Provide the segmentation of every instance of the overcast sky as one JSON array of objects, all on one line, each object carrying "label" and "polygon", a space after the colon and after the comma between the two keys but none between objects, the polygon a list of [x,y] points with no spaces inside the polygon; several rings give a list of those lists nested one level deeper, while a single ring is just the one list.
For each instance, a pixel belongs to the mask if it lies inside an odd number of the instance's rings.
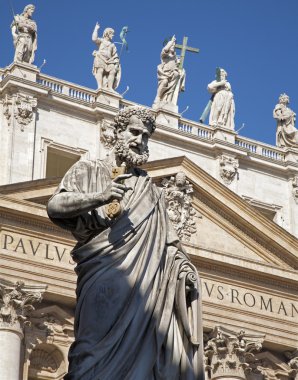
[{"label": "overcast sky", "polygon": [[[42,71],[46,74],[95,89],[96,82],[92,74],[93,51],[96,47],[90,39],[96,20],[101,24],[100,35],[105,27],[113,27],[115,31],[115,41],[120,42],[119,34],[123,26],[128,26],[130,31],[127,37],[130,52],[121,55],[122,77],[118,92],[123,93],[128,85],[130,89],[125,98],[146,105],[152,105],[156,92],[157,85],[156,68],[160,61],[160,53],[164,39],[175,34],[178,44],[182,42],[183,36],[188,36],[188,45],[201,49],[199,54],[188,53],[185,60],[186,78],[186,92],[180,94],[178,102],[180,113],[189,105],[188,111],[182,116],[196,121],[210,98],[205,86],[214,79],[216,66],[225,68],[234,93],[236,108],[236,131],[245,122],[245,127],[239,134],[274,145],[276,125],[271,113],[281,92],[286,92],[290,97],[292,109],[298,113],[298,0],[133,0],[83,0],[35,0],[36,10],[33,16],[38,25],[38,48],[35,63],[39,67],[45,58],[47,62]],[[13,61],[13,48],[10,26],[13,17],[9,0],[0,0],[0,66],[4,67]],[[21,13],[28,1],[18,0],[11,0],[15,13]]]}]

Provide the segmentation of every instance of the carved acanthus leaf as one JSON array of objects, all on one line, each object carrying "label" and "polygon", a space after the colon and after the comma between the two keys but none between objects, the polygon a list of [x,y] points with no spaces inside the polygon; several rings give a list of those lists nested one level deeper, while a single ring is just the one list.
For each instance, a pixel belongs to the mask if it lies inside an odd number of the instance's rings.
[{"label": "carved acanthus leaf", "polygon": [[23,282],[19,281],[15,283],[17,284],[0,283],[0,324],[3,326],[14,326],[19,327],[23,324],[28,322],[27,318],[30,312],[34,310],[33,303],[37,302],[41,302],[42,297],[42,293],[45,291],[45,287],[38,288],[34,288],[26,286]]},{"label": "carved acanthus leaf", "polygon": [[248,334],[242,329],[238,334],[225,328],[217,326],[211,333],[205,347],[205,355],[211,378],[215,376],[217,377],[221,375],[236,378],[246,378],[246,373],[251,372],[251,364],[255,359],[254,353],[260,351],[264,339],[264,335],[255,334]]}]

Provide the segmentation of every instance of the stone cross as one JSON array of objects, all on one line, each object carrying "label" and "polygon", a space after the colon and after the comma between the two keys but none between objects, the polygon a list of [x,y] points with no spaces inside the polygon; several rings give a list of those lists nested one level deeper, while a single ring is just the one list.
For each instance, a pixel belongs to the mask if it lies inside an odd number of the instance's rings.
[{"label": "stone cross", "polygon": [[200,49],[187,46],[188,37],[185,37],[184,35],[182,45],[180,44],[175,44],[175,48],[180,49],[181,49],[180,63],[179,68],[182,70],[185,57],[186,51],[197,53],[199,53],[199,50]]}]

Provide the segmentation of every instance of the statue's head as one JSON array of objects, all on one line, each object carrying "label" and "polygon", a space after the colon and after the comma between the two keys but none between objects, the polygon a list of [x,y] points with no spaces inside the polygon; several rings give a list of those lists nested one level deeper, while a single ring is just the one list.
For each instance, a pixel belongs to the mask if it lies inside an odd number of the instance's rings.
[{"label": "statue's head", "polygon": [[220,68],[220,80],[225,80],[227,77],[227,72],[222,68]]},{"label": "statue's head", "polygon": [[290,100],[288,95],[284,93],[280,95],[279,98],[279,103],[282,104],[286,105],[289,104]]},{"label": "statue's head", "polygon": [[26,6],[25,7],[23,11],[23,14],[27,13],[30,16],[30,18],[35,10],[35,6],[33,4],[29,4]]},{"label": "statue's head", "polygon": [[114,36],[115,32],[114,29],[110,28],[106,28],[103,33],[103,37],[105,38],[106,37],[110,40],[112,40]]},{"label": "statue's head", "polygon": [[186,183],[186,174],[183,172],[181,171],[177,173],[175,179],[177,187],[178,186],[184,186]]},{"label": "statue's head", "polygon": [[144,164],[149,159],[148,140],[155,129],[155,119],[152,113],[148,109],[137,106],[132,106],[125,108],[119,112],[114,121],[115,134],[116,140],[115,151],[116,157],[129,166],[138,166]]}]

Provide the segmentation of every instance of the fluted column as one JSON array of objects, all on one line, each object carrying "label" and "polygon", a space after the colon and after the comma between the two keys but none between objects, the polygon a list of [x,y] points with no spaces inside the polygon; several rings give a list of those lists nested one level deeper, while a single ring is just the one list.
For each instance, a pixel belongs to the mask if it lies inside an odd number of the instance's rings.
[{"label": "fluted column", "polygon": [[1,380],[20,380],[21,354],[21,344],[23,337],[23,330],[24,324],[28,323],[28,316],[30,311],[34,310],[33,303],[41,301],[42,295],[46,288],[45,286],[27,286],[22,282],[18,282],[14,284],[3,281],[0,280],[0,345],[1,349],[0,362],[0,368]]}]

